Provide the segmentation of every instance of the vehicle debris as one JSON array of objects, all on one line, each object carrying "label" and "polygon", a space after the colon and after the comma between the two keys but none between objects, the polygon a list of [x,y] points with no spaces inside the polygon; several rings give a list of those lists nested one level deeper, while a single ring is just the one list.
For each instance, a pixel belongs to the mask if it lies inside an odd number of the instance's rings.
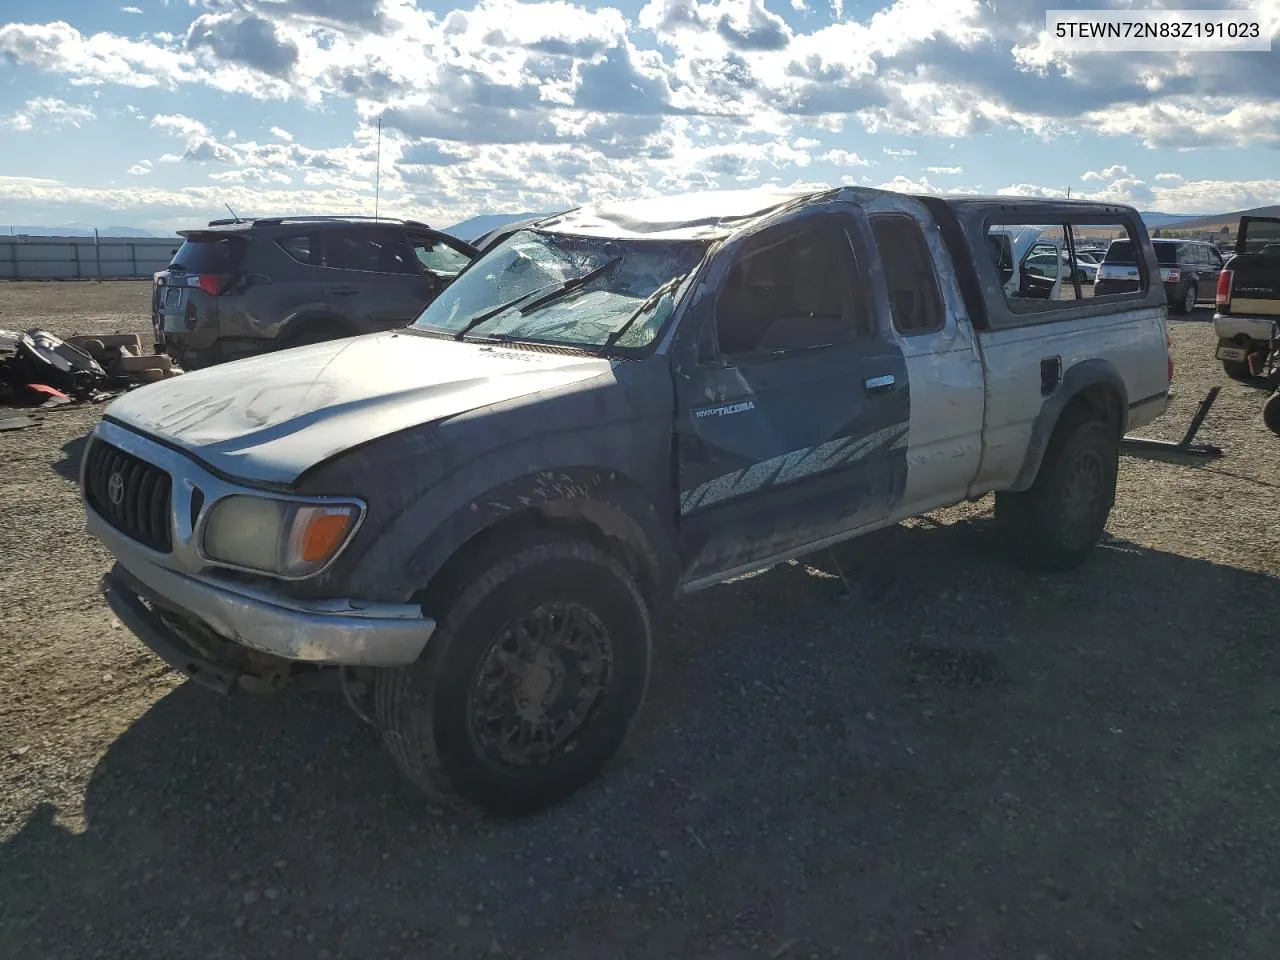
[{"label": "vehicle debris", "polygon": [[154,382],[183,372],[166,356],[143,356],[137,334],[94,337],[71,337],[64,340],[45,330],[33,328],[24,332],[0,330],[0,399],[18,406],[54,407],[79,402],[100,403],[144,383]]}]

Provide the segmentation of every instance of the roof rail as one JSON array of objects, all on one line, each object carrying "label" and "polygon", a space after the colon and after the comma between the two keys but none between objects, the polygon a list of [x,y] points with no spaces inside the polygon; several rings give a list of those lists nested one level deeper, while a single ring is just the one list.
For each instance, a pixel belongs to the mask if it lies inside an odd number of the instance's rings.
[{"label": "roof rail", "polygon": [[[352,221],[385,222],[428,228],[428,224],[417,220],[393,218],[384,216],[350,215],[298,215],[256,218],[251,221],[255,224],[271,225],[289,222],[319,222]],[[218,222],[233,223],[237,221],[227,220]]]}]

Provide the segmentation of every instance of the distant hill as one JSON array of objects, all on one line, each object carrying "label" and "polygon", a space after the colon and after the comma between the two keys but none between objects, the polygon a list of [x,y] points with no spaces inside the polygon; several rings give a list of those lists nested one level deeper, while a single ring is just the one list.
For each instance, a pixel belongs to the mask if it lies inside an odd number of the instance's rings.
[{"label": "distant hill", "polygon": [[1177,230],[1198,230],[1216,232],[1227,226],[1234,233],[1241,216],[1269,217],[1280,218],[1280,205],[1271,205],[1234,212],[1195,217],[1177,221],[1176,226]]},{"label": "distant hill", "polygon": [[1176,223],[1180,225],[1184,221],[1191,220],[1202,215],[1175,214],[1147,211],[1139,211],[1141,216],[1148,229],[1172,225]]},{"label": "distant hill", "polygon": [[500,214],[478,215],[448,227],[442,228],[444,232],[449,234],[469,243],[476,241],[485,234],[515,221],[549,215],[549,213],[527,212],[512,214]]}]

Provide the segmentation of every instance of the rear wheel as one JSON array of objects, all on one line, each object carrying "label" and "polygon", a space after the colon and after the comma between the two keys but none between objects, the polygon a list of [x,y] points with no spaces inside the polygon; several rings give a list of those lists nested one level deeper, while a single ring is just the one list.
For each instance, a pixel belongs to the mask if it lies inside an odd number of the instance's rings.
[{"label": "rear wheel", "polygon": [[1185,314],[1189,314],[1194,312],[1198,299],[1198,288],[1196,283],[1193,282],[1188,284],[1180,303],[1176,308],[1178,313]]},{"label": "rear wheel", "polygon": [[621,746],[644,697],[652,643],[648,609],[634,580],[621,565],[589,543],[552,533],[533,533],[513,543],[508,538],[468,562],[454,600],[436,614],[438,626],[420,660],[408,667],[380,672],[375,682],[375,712],[389,750],[403,773],[434,798],[455,809],[474,807],[499,816],[530,813],[564,798],[592,779]]},{"label": "rear wheel", "polygon": [[1112,425],[1082,413],[1071,413],[1057,428],[1033,486],[1024,492],[1001,491],[996,494],[996,520],[1009,546],[1027,563],[1048,570],[1066,569],[1082,562],[1101,538],[1114,500],[1118,468],[1119,438]]},{"label": "rear wheel", "polygon": [[1268,399],[1263,408],[1263,420],[1268,429],[1276,435],[1280,435],[1280,392],[1276,392]]}]

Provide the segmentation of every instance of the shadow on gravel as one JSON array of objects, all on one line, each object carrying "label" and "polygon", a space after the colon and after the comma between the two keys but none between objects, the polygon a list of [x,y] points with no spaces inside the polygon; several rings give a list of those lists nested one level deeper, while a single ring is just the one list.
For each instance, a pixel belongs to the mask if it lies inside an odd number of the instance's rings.
[{"label": "shadow on gravel", "polygon": [[272,701],[219,698],[187,683],[158,703],[113,743],[86,785],[86,832],[73,835],[42,808],[0,851],[0,920],[7,958],[326,956],[787,957],[1262,957],[1279,941],[1280,837],[1274,828],[1280,779],[1280,669],[1274,627],[1280,620],[1280,591],[1275,580],[1110,540],[1083,569],[1051,579],[1015,570],[996,549],[986,520],[951,526],[901,528],[689,598],[669,618],[645,715],[623,756],[593,785],[559,807],[527,821],[462,824],[434,819],[388,761],[376,736],[336,700],[307,693]]},{"label": "shadow on gravel", "polygon": [[80,464],[89,438],[88,434],[69,441],[60,448],[64,457],[53,464],[52,468],[59,476],[78,484]]}]

